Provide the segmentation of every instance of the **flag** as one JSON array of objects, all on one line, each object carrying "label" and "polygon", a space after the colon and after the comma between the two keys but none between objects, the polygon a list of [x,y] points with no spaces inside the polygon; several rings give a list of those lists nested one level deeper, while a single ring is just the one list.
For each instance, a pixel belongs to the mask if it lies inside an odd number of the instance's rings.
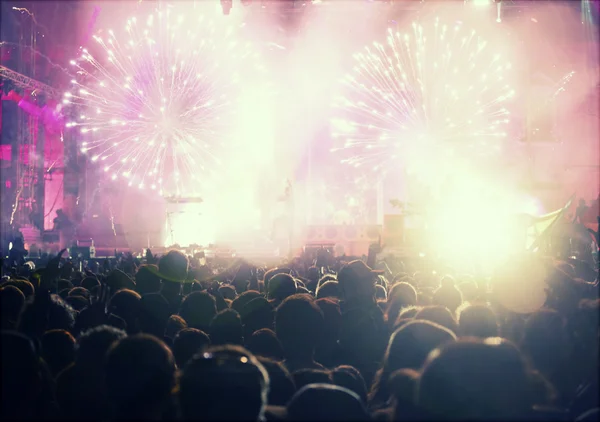
[{"label": "flag", "polygon": [[567,202],[564,207],[557,210],[541,216],[532,218],[528,228],[527,227],[526,249],[532,251],[536,249],[543,238],[548,236],[551,231],[558,221],[562,218],[573,202],[575,195],[572,195]]}]

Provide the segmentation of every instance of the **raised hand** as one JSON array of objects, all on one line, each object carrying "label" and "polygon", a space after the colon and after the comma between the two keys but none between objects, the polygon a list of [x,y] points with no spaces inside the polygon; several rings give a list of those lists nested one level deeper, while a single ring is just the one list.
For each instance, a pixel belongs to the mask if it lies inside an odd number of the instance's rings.
[{"label": "raised hand", "polygon": [[51,259],[48,263],[42,275],[40,282],[40,291],[50,291],[55,281],[60,274],[60,268],[59,268],[62,256],[66,251],[66,249],[62,249],[57,256]]}]

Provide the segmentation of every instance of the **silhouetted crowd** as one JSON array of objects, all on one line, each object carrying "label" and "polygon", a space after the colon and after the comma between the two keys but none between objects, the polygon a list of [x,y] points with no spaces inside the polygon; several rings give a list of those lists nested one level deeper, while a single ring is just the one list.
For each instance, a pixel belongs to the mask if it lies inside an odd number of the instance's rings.
[{"label": "silhouetted crowd", "polygon": [[[2,384],[0,410],[2,419],[71,420],[364,420],[598,420],[599,308],[598,289],[595,270],[578,261],[545,259],[545,305],[525,313],[509,309],[497,298],[492,281],[478,275],[437,273],[430,268],[419,268],[398,258],[376,263],[377,248],[373,246],[367,258],[331,257],[323,250],[317,257],[302,257],[268,270],[241,260],[222,263],[172,250],[159,258],[148,251],[143,259],[124,254],[117,260],[86,266],[59,256],[15,267],[5,262],[0,290],[2,335]],[[529,295],[527,276],[515,283],[511,295]]]}]

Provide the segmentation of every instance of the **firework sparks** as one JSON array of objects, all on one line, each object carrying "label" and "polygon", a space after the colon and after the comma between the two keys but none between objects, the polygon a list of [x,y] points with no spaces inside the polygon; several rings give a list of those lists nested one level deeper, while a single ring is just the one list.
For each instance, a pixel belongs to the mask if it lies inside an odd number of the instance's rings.
[{"label": "firework sparks", "polygon": [[339,147],[333,150],[343,154],[342,162],[374,171],[380,177],[400,166],[430,173],[432,169],[443,178],[444,171],[439,162],[432,161],[432,156],[439,155],[441,162],[450,163],[449,156],[459,156],[466,152],[479,154],[497,151],[499,142],[506,137],[506,126],[509,122],[509,112],[506,107],[507,101],[515,95],[508,81],[511,65],[489,47],[474,31],[468,32],[458,24],[452,26],[442,25],[437,18],[431,24],[424,26],[412,23],[412,33],[401,33],[389,28],[386,44],[374,43],[355,55],[355,63],[351,73],[342,80],[345,95],[335,100],[334,107],[339,111],[332,123]]},{"label": "firework sparks", "polygon": [[217,174],[225,144],[229,144],[231,121],[237,110],[236,100],[242,71],[246,75],[261,70],[260,63],[249,42],[239,41],[238,27],[222,22],[214,22],[218,15],[191,13],[185,14],[184,7],[169,6],[156,10],[145,19],[130,18],[121,34],[111,30],[100,36],[93,36],[99,51],[97,55],[84,48],[79,59],[71,62],[78,74],[71,91],[65,94],[63,104],[74,103],[73,120],[66,125],[82,133],[81,151],[89,155],[114,180],[123,180],[130,186],[152,189],[165,196],[190,196],[202,194],[202,182],[208,183],[211,175]]}]

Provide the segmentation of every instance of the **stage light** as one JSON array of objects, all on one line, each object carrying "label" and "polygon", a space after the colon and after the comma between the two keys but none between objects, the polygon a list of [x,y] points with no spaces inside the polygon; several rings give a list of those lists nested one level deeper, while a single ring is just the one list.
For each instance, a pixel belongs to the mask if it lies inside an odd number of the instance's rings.
[{"label": "stage light", "polygon": [[471,2],[474,6],[481,7],[490,5],[493,2],[490,0],[471,0]]},{"label": "stage light", "polygon": [[233,0],[220,0],[224,16],[225,15],[229,15],[233,5]]}]

